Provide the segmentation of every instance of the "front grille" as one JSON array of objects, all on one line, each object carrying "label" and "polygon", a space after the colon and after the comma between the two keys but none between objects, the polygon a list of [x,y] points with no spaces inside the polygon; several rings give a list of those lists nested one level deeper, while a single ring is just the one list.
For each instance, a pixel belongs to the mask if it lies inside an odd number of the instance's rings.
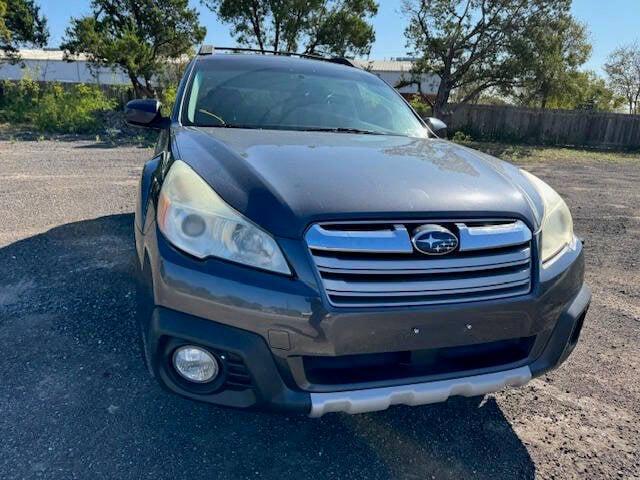
[{"label": "front grille", "polygon": [[458,237],[459,245],[454,252],[441,256],[426,255],[415,250],[411,241],[412,232],[426,222],[361,223],[353,224],[315,224],[307,231],[306,240],[330,303],[337,307],[402,306],[468,302],[503,298],[527,294],[531,288],[531,232],[522,221],[501,221],[479,222],[430,222],[446,227]]},{"label": "front grille", "polygon": [[535,337],[523,337],[480,344],[437,348],[424,350],[351,355],[333,357],[303,356],[303,364],[306,378],[311,384],[322,385],[339,385],[412,378],[464,372],[473,369],[481,369],[492,368],[525,360],[530,353],[535,341]]}]

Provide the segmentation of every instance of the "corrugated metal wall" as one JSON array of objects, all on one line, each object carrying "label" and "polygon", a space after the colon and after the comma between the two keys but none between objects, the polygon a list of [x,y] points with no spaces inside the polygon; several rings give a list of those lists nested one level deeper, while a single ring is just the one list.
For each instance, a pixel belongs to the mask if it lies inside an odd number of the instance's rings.
[{"label": "corrugated metal wall", "polygon": [[90,69],[86,61],[69,62],[55,59],[25,59],[18,64],[0,63],[0,80],[19,80],[26,76],[34,80],[46,82],[51,81],[66,83],[96,83],[104,85],[125,85],[131,83],[124,72],[107,68]]}]

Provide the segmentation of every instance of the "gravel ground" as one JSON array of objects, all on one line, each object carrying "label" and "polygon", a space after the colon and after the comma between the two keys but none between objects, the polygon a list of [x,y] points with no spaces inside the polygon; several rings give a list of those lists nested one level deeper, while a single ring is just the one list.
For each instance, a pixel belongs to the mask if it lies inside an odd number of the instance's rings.
[{"label": "gravel ground", "polygon": [[132,215],[138,172],[150,151],[133,147],[114,148],[86,141],[0,142],[0,351],[4,357],[0,362],[0,478],[506,478],[640,478],[640,209],[640,158],[581,154],[579,162],[566,152],[562,161],[520,154],[517,161],[559,189],[573,210],[577,233],[585,237],[589,281],[595,295],[579,346],[563,367],[523,388],[488,396],[482,401],[456,398],[444,404],[418,408],[396,407],[384,412],[356,416],[328,415],[317,421],[298,416],[231,411],[192,402],[164,392],[145,372],[134,331],[132,271],[133,260]]}]

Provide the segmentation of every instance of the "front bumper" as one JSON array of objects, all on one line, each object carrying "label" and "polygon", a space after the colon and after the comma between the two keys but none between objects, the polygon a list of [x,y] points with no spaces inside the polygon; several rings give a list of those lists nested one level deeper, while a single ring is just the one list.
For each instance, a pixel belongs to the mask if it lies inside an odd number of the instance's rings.
[{"label": "front bumper", "polygon": [[[162,385],[175,392],[193,399],[229,406],[295,411],[317,416],[333,411],[359,412],[384,409],[396,403],[415,405],[442,401],[453,395],[480,395],[509,386],[520,385],[562,363],[575,347],[590,300],[590,290],[583,284],[584,262],[580,243],[537,273],[533,290],[529,295],[502,300],[462,304],[419,307],[365,309],[332,308],[323,299],[303,244],[285,239],[278,239],[293,265],[297,278],[291,279],[215,260],[199,261],[187,257],[174,249],[152,226],[145,235],[136,231],[140,263],[147,266],[149,293],[143,301],[156,307],[146,311],[141,320],[149,366]],[[326,384],[310,378],[305,369],[303,359],[308,356],[333,358],[351,355],[366,355],[384,352],[415,351],[481,344],[523,337],[534,339],[527,357],[503,364],[479,367],[471,364],[458,371],[438,372],[404,378],[375,379],[354,383]],[[252,382],[244,387],[222,388],[214,392],[198,393],[176,380],[167,361],[167,348],[175,348],[175,341],[198,343],[227,358],[240,358]]]}]

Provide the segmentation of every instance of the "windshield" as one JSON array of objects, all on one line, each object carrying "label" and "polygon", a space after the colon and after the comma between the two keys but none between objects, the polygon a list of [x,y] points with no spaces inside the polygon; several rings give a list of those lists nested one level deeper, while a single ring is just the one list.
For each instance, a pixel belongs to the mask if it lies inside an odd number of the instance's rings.
[{"label": "windshield", "polygon": [[427,137],[427,131],[396,91],[375,76],[359,71],[315,67],[309,62],[299,70],[287,65],[278,64],[272,65],[265,62],[228,62],[208,61],[197,64],[183,103],[182,124],[196,126],[328,131],[399,135],[417,137]]}]

